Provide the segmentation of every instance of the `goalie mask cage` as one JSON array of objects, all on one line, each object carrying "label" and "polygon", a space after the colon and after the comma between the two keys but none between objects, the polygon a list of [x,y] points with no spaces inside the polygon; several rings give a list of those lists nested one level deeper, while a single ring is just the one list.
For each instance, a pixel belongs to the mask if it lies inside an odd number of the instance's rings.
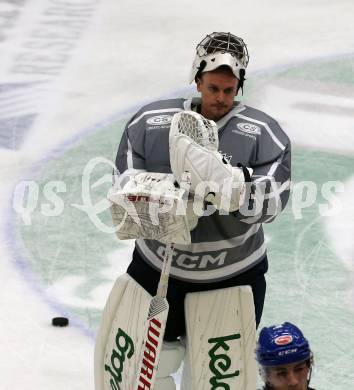
[{"label": "goalie mask cage", "polygon": [[208,35],[197,45],[196,50],[199,57],[202,57],[210,54],[214,54],[218,52],[223,53],[228,53],[237,58],[242,64],[246,68],[248,64],[249,60],[249,56],[247,46],[242,38],[236,36],[230,33],[219,32],[215,32],[209,35]]}]

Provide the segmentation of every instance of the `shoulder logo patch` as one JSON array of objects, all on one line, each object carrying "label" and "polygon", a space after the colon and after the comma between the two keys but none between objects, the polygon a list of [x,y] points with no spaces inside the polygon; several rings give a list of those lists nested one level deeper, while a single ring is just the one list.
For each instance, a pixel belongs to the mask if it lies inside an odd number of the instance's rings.
[{"label": "shoulder logo patch", "polygon": [[242,131],[251,134],[259,135],[261,134],[261,130],[260,127],[251,123],[242,122],[237,124],[237,128]]},{"label": "shoulder logo patch", "polygon": [[149,117],[151,118],[147,119],[146,123],[153,126],[159,126],[170,124],[172,120],[172,116],[170,115],[156,115],[158,116]]}]

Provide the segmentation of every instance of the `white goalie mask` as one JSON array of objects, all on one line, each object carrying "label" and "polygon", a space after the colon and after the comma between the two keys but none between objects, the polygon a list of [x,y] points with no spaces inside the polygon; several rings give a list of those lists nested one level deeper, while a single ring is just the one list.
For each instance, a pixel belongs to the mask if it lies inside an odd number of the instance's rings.
[{"label": "white goalie mask", "polygon": [[190,77],[190,84],[194,81],[199,72],[200,73],[214,70],[221,66],[228,66],[236,77],[241,81],[241,87],[243,82],[246,68],[248,64],[249,58],[247,47],[242,39],[230,33],[220,32],[215,32],[207,36],[196,46],[196,55],[193,64]]}]

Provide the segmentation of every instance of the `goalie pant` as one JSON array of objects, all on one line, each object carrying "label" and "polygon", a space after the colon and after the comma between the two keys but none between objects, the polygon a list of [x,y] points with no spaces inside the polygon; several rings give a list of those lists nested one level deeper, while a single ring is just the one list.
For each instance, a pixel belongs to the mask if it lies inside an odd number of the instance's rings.
[{"label": "goalie pant", "polygon": [[[256,325],[258,328],[262,313],[266,288],[266,284],[264,275],[268,267],[267,257],[262,262],[258,264],[250,270],[240,275],[229,278],[219,282],[201,283],[195,283],[183,281],[170,277],[167,293],[167,298],[170,308],[167,320],[164,338],[165,341],[175,341],[178,337],[186,334],[185,323],[184,300],[187,293],[206,291],[244,285],[251,285],[255,308]],[[136,248],[133,253],[133,259],[128,268],[127,273],[152,295],[155,295],[160,276],[160,271],[153,268],[147,263],[144,260]]]},{"label": "goalie pant", "polygon": [[[194,283],[207,283],[220,281],[243,274],[265,261],[266,251],[262,223],[272,221],[283,209],[288,201],[290,180],[290,141],[277,122],[272,118],[263,112],[236,102],[233,109],[217,122],[219,138],[219,151],[231,157],[230,163],[235,167],[239,163],[253,169],[252,188],[257,196],[247,201],[238,212],[222,215],[216,211],[211,214],[200,217],[197,226],[191,233],[192,243],[188,245],[175,245],[171,276],[176,279]],[[126,126],[119,147],[116,160],[116,166],[121,175],[122,183],[140,171],[171,173],[169,150],[169,132],[172,116],[177,112],[184,110],[198,111],[200,100],[173,99],[154,102],[144,107],[136,113]],[[152,268],[160,269],[164,257],[165,245],[155,240],[146,240],[140,239],[135,242],[140,255]]]}]

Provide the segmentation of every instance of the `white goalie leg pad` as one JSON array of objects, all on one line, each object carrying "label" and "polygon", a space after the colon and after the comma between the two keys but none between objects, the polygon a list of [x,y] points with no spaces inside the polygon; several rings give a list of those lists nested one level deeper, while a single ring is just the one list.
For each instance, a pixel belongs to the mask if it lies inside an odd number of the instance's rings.
[{"label": "white goalie leg pad", "polygon": [[117,279],[111,291],[103,312],[100,326],[96,338],[94,362],[95,390],[107,390],[132,389],[135,384],[139,359],[141,354],[144,332],[149,305],[152,296],[133,279],[129,275],[125,274]]},{"label": "white goalie leg pad", "polygon": [[157,378],[155,384],[154,390],[175,390],[176,386],[174,380],[171,375],[172,374],[176,373],[181,365],[185,355],[185,348],[180,341],[170,342],[165,341],[162,346],[159,365],[158,364]]},{"label": "white goalie leg pad", "polygon": [[204,292],[187,294],[185,302],[185,309],[187,336],[186,340],[187,348],[183,374],[181,390],[203,390],[211,388],[218,388],[238,390],[256,390],[257,384],[258,370],[254,354],[256,343],[256,329],[253,296],[250,286],[241,286]]}]

